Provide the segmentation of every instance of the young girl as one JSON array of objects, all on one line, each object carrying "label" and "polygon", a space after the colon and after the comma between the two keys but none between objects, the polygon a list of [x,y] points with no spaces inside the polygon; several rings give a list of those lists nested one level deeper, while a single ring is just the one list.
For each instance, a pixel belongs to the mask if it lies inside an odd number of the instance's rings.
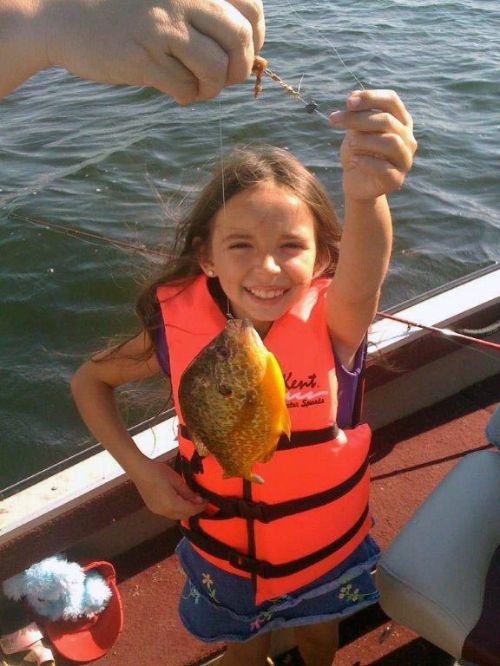
[{"label": "young girl", "polygon": [[[375,314],[391,251],[391,218],[385,195],[401,187],[416,149],[411,118],[397,95],[390,90],[356,91],[347,99],[347,108],[330,116],[332,126],[347,130],[341,149],[345,213],[342,235],[329,199],[316,179],[288,152],[267,146],[237,149],[223,164],[203,190],[182,229],[178,256],[140,298],[138,308],[145,330],[124,345],[95,357],[78,370],[71,384],[76,403],[90,430],[124,468],[153,512],[181,521],[185,536],[176,551],[188,578],[180,602],[180,617],[189,631],[204,641],[228,641],[223,666],[265,664],[272,628],[293,627],[302,657],[308,666],[331,665],[336,650],[338,620],[377,600],[370,574],[379,552],[369,535],[367,454],[369,446],[369,427],[351,423],[356,382],[363,360],[365,334]],[[236,478],[224,479],[214,457],[197,458],[185,427],[179,429],[182,474],[141,454],[121,422],[112,393],[116,386],[163,372],[170,376],[178,415],[178,385],[185,366],[223,329],[227,315],[250,320],[279,361],[287,385],[287,402],[292,424],[291,442],[281,442],[271,461],[254,465],[265,480],[263,486]]]}]

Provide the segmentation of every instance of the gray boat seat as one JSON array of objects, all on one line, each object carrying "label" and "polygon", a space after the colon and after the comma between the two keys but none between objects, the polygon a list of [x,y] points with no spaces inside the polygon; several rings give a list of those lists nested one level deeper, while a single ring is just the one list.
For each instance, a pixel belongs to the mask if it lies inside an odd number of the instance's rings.
[{"label": "gray boat seat", "polygon": [[482,666],[500,666],[500,451],[487,450],[468,454],[453,468],[417,511],[384,553],[377,568],[377,580],[381,595],[381,606],[389,616],[439,647],[457,659],[463,659]]}]

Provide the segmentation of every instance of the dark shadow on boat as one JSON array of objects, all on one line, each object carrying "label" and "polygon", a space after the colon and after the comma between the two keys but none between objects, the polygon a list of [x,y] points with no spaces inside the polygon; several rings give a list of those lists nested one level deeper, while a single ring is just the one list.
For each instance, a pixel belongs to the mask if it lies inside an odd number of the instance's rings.
[{"label": "dark shadow on boat", "polygon": [[340,648],[354,642],[365,634],[374,630],[380,627],[380,634],[382,635],[386,625],[390,624],[391,620],[382,610],[378,604],[375,604],[342,621],[340,625],[339,636],[339,640]]},{"label": "dark shadow on boat", "polygon": [[[464,390],[460,393],[421,410],[410,419],[405,418],[390,424],[374,432],[372,442],[370,458],[371,462],[376,462],[388,456],[399,442],[414,437],[453,420],[461,418],[480,409],[485,409],[492,412],[499,398],[500,373],[478,384]],[[487,448],[484,441],[475,443],[471,441],[471,451]],[[444,457],[443,461],[459,456]],[[403,470],[408,471],[409,467]]]},{"label": "dark shadow on boat", "polygon": [[119,582],[126,580],[136,575],[160,562],[162,562],[173,555],[176,546],[181,537],[180,530],[176,527],[172,527],[153,538],[144,542],[124,553],[115,557],[113,561],[115,565],[117,573],[117,578]]},{"label": "dark shadow on boat", "polygon": [[[340,648],[355,642],[371,632],[379,629],[379,636],[375,638],[371,637],[370,642],[376,641],[380,646],[391,637],[393,631],[398,631],[398,625],[391,625],[391,620],[377,604],[366,609],[343,621],[340,626]],[[452,666],[455,660],[449,655],[445,653],[422,638],[416,638],[375,661],[370,661],[370,666]],[[358,662],[354,660],[350,666],[360,666],[361,662],[366,665],[366,661]]]},{"label": "dark shadow on boat", "polygon": [[[395,650],[389,654],[375,661],[370,661],[370,666],[453,666],[455,659],[423,639],[419,638]],[[351,665],[356,666],[356,664]]]}]

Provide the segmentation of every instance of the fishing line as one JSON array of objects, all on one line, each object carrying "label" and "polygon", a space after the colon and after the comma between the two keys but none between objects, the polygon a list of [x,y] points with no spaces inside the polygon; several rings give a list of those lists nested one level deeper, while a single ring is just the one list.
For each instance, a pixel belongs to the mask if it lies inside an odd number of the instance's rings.
[{"label": "fishing line", "polygon": [[[286,82],[274,71],[268,68],[266,62],[266,67],[262,70],[262,74],[264,74],[272,80],[280,85],[283,90],[290,96],[303,104],[306,112],[311,114],[315,113],[330,125],[328,116],[321,111],[317,103],[314,99],[306,100],[301,93],[301,87],[304,76],[302,74],[298,87],[295,88]],[[338,49],[323,33],[320,29],[308,23],[295,9],[292,5],[291,0],[287,0],[289,8],[294,15],[313,32],[315,32],[327,45],[329,49],[331,49],[346,71],[358,85],[361,90],[366,90],[365,86],[356,73],[349,68],[340,53]],[[261,90],[258,79],[254,96],[257,96]]]},{"label": "fishing line", "polygon": [[[93,232],[85,231],[35,218],[21,215],[17,213],[11,213],[9,217],[35,225],[89,242],[107,243],[121,249],[135,252],[143,255],[147,255],[170,259],[175,258],[174,254],[150,248],[143,244],[138,245],[124,241],[115,239]],[[301,102],[308,113],[315,113],[329,123],[328,117],[320,111],[316,102],[306,100],[301,93],[301,87],[304,78],[303,74],[301,78],[297,89],[287,83],[274,71],[266,67],[262,72],[277,84],[291,97]],[[345,70],[356,82],[362,90],[367,90],[359,77],[348,66],[337,48],[317,26],[312,26],[293,6],[291,0],[287,0],[288,7],[301,23],[307,27],[318,36],[332,51],[340,62]],[[414,322],[408,322],[400,319],[403,323],[418,328],[430,330],[434,333],[448,337],[451,341],[460,346],[464,343],[481,344],[499,351],[500,345],[445,329],[427,326]],[[222,112],[220,96],[218,102],[219,147],[221,167],[222,204],[224,219],[226,214],[226,206],[223,143]],[[382,312],[378,312],[382,316],[395,319],[395,317]],[[485,352],[472,346],[473,350],[484,354]],[[463,343],[457,340],[461,335]],[[86,163],[94,163],[87,159]],[[55,177],[61,177],[60,173]]]},{"label": "fishing line", "polygon": [[219,114],[218,113],[219,127],[219,148],[220,152],[221,174],[222,191],[223,213],[225,219],[226,206],[225,193],[225,183],[224,166],[223,143],[222,120],[221,102],[219,96],[218,100]]},{"label": "fishing line", "polygon": [[[219,147],[220,153],[221,175],[222,199],[223,204],[222,206],[224,222],[226,221],[226,210],[225,187],[225,173],[224,164],[223,143],[222,120],[221,109],[221,105],[220,98],[218,98],[219,108]],[[226,311],[225,315],[228,320],[234,318],[231,309],[231,305],[229,299],[226,294]],[[226,248],[225,252],[229,251]]]},{"label": "fishing line", "polygon": [[306,113],[315,113],[324,119],[329,125],[329,118],[324,113],[320,111],[318,105],[314,100],[308,101],[300,94],[299,90],[286,83],[278,74],[266,67],[263,71],[264,74],[274,81],[278,83],[285,92],[290,96],[296,99],[304,104]]},{"label": "fishing line", "polygon": [[303,22],[309,29],[320,37],[332,50],[348,74],[355,80],[362,90],[366,90],[365,86],[355,73],[347,65],[336,46],[327,38],[317,26],[311,26],[295,9],[292,5],[291,0],[287,0],[288,5],[293,14],[295,14],[299,20]]}]

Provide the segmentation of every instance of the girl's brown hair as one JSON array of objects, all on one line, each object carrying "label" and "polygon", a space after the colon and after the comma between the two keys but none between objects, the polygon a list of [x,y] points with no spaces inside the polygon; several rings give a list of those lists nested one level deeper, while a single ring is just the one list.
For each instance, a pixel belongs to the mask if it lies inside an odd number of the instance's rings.
[{"label": "girl's brown hair", "polygon": [[338,259],[338,247],[341,234],[341,229],[328,195],[319,181],[294,157],[286,150],[267,145],[254,145],[250,147],[238,147],[231,152],[214,172],[211,179],[203,189],[192,209],[177,227],[172,249],[173,256],[161,272],[143,291],[138,298],[136,309],[145,329],[149,332],[154,345],[156,337],[155,330],[159,327],[158,314],[159,308],[156,298],[157,287],[162,284],[187,283],[202,272],[199,263],[200,247],[207,246],[210,241],[214,216],[231,197],[262,182],[269,182],[288,190],[309,206],[314,216],[316,224],[317,264],[323,276],[330,276],[334,274]]}]

